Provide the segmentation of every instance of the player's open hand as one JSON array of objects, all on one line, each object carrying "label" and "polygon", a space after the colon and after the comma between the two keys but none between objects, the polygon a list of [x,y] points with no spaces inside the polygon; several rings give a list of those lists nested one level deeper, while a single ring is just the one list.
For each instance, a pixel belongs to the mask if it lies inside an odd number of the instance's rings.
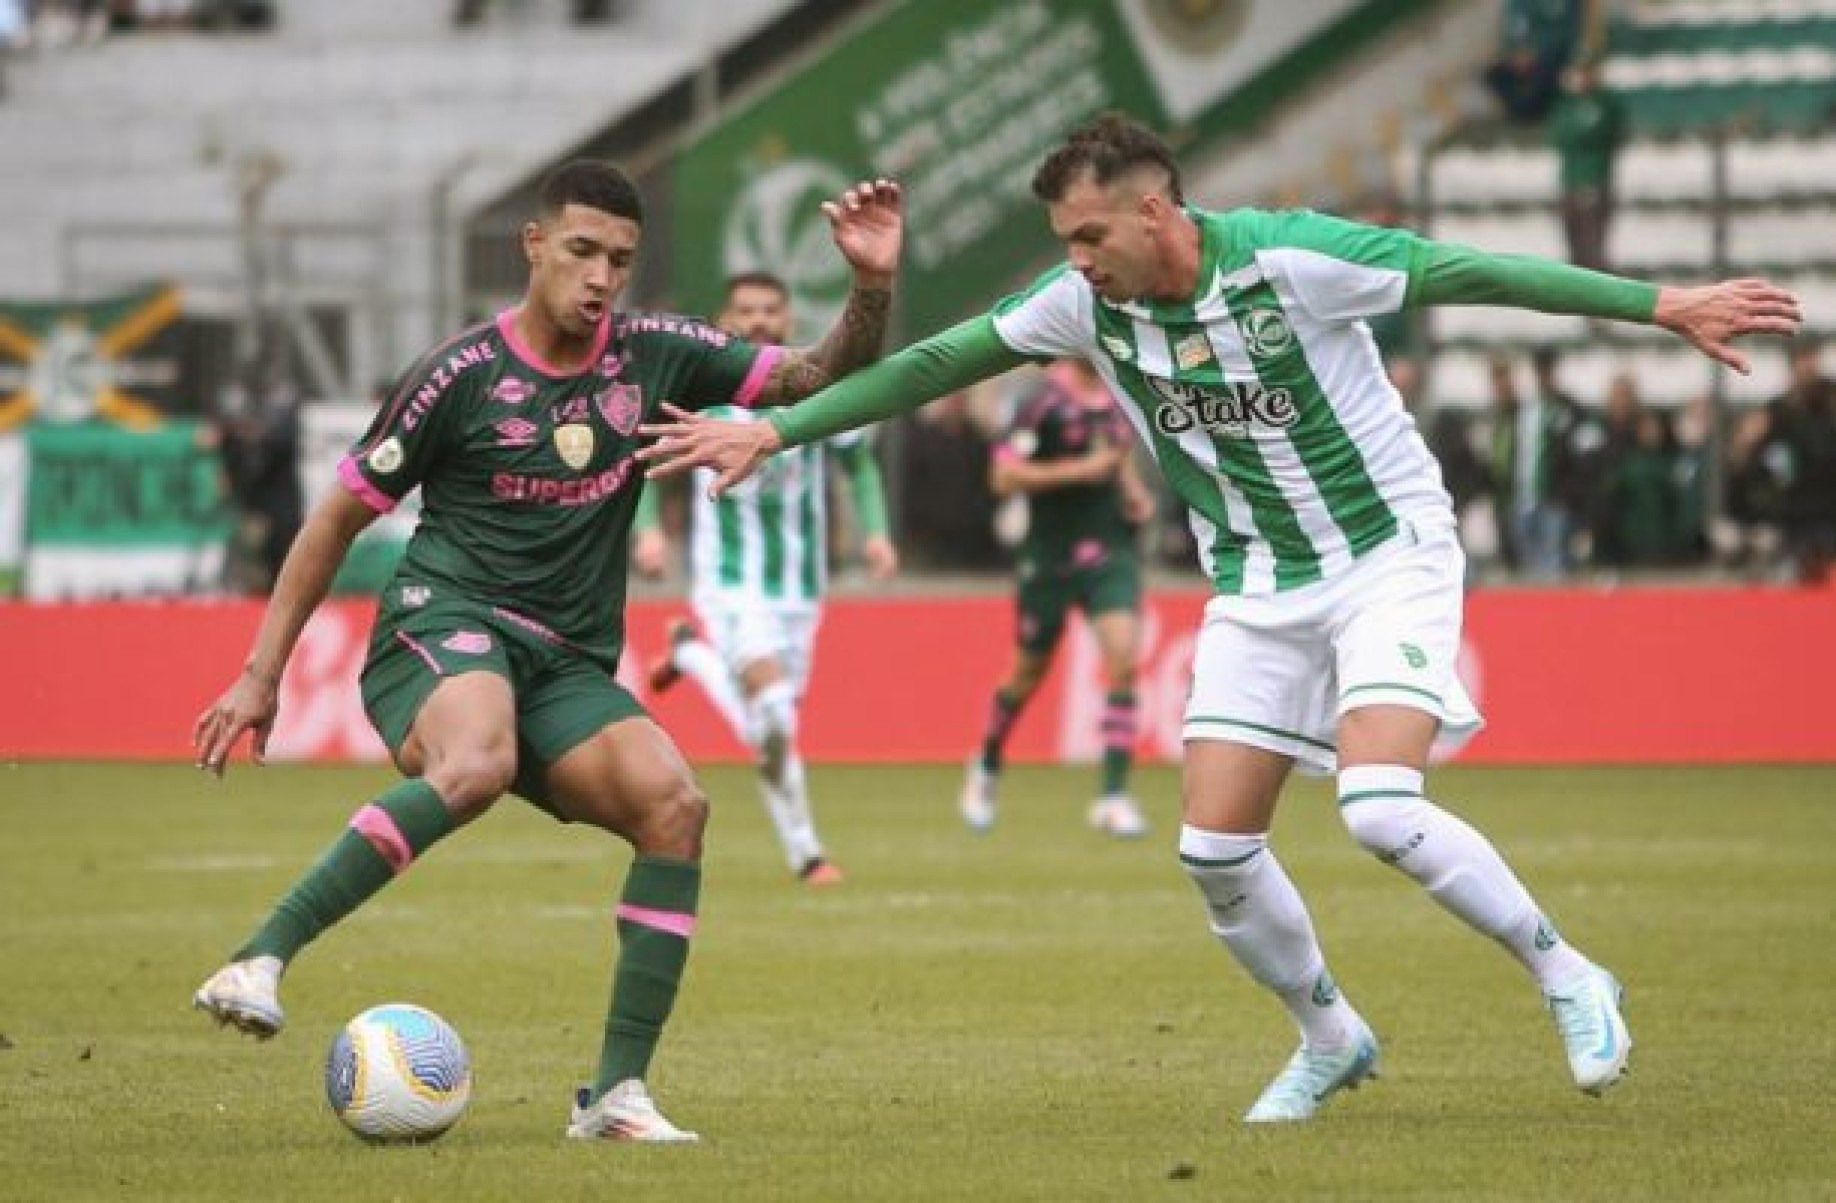
[{"label": "player's open hand", "polygon": [[865,538],[861,546],[862,557],[871,579],[881,581],[889,579],[898,572],[899,558],[895,547],[891,540],[881,534]]},{"label": "player's open hand", "polygon": [[254,763],[265,764],[268,742],[278,709],[277,690],[273,684],[245,670],[216,703],[201,714],[194,724],[193,741],[198,767],[222,776],[231,753],[244,732],[253,732],[252,748]]},{"label": "player's open hand", "polygon": [[903,223],[901,190],[897,183],[884,179],[858,183],[833,201],[825,202],[822,208],[830,223],[835,244],[863,282],[882,287],[889,286],[898,264],[902,245]]},{"label": "player's open hand", "polygon": [[698,468],[708,468],[717,475],[709,490],[709,498],[717,498],[752,475],[782,445],[775,429],[768,421],[739,422],[709,418],[666,403],[662,409],[673,421],[641,425],[638,433],[656,440],[636,451],[637,458],[646,465],[646,477],[659,478],[677,475]]},{"label": "player's open hand", "polygon": [[658,528],[638,531],[632,544],[631,557],[632,567],[642,576],[648,579],[661,579],[666,573],[668,552],[668,539]]},{"label": "player's open hand", "polygon": [[1156,501],[1152,492],[1139,479],[1132,476],[1125,476],[1121,493],[1121,504],[1124,521],[1131,526],[1144,526],[1154,517],[1156,510]]},{"label": "player's open hand", "polygon": [[1763,279],[1744,278],[1698,287],[1669,287],[1661,289],[1653,319],[1656,324],[1677,333],[1709,357],[1747,375],[1751,368],[1747,358],[1732,347],[1732,339],[1753,333],[1789,337],[1796,333],[1803,317],[1799,303],[1792,294]]}]

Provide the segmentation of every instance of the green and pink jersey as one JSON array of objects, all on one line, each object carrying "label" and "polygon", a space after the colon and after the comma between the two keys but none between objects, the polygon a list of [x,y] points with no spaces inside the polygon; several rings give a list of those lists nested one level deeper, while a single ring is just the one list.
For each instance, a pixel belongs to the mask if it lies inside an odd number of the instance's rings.
[{"label": "green and pink jersey", "polygon": [[755,346],[696,319],[671,315],[615,314],[602,324],[585,367],[570,373],[546,362],[520,339],[507,312],[435,348],[404,374],[369,429],[338,467],[344,487],[383,513],[418,486],[422,491],[422,514],[404,558],[384,594],[384,615],[455,598],[494,609],[547,639],[573,647],[613,672],[623,647],[628,533],[645,478],[635,455],[638,429],[666,400],[687,409],[755,404],[779,351]]}]

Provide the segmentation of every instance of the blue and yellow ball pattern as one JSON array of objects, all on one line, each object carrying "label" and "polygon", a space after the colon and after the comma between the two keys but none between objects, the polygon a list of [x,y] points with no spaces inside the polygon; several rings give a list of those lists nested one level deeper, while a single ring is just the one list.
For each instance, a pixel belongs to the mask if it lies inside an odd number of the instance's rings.
[{"label": "blue and yellow ball pattern", "polygon": [[421,1142],[438,1138],[460,1118],[469,1100],[471,1088],[469,1057],[457,1032],[434,1012],[409,1004],[394,1003],[372,1008],[353,1018],[334,1039],[326,1060],[325,1085],[328,1103],[343,1122],[361,1138],[378,1142]]}]

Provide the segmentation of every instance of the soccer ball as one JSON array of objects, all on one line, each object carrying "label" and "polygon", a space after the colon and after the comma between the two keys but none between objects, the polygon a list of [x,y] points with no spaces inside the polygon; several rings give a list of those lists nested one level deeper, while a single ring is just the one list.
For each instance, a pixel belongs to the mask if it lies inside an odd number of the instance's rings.
[{"label": "soccer ball", "polygon": [[353,1018],[336,1037],[327,1056],[325,1076],[326,1096],[334,1112],[358,1136],[376,1143],[414,1143],[434,1140],[455,1124],[467,1106],[472,1086],[468,1055],[457,1032],[435,1013],[415,1005],[395,1003],[370,1008]]}]

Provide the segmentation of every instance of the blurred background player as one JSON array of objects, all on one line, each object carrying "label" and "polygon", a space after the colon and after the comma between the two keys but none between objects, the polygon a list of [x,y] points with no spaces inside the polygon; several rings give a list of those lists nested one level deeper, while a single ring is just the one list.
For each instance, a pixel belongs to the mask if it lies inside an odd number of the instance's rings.
[{"label": "blurred background player", "polygon": [[671,396],[689,404],[776,404],[805,394],[878,356],[903,229],[898,188],[885,181],[858,185],[822,207],[854,279],[843,314],[824,341],[810,350],[754,345],[694,319],[616,310],[636,262],[644,211],[635,186],[611,164],[581,159],[552,171],[520,239],[529,274],[522,303],[437,345],[417,362],[337,469],[340,483],[314,511],[288,555],[248,657],[233,683],[193,726],[198,766],[220,774],[243,732],[253,732],[256,760],[264,758],[287,663],[357,534],[418,487],[425,506],[404,559],[382,597],[360,683],[366,712],[404,778],[357,810],[345,830],[193,999],[218,1021],[264,1038],[282,1030],[279,979],[297,955],[452,833],[513,791],[562,821],[586,823],[629,841],[635,853],[615,912],[619,945],[599,1064],[592,1083],[579,1091],[566,1132],[570,1138],[655,1142],[695,1141],[656,1108],[644,1080],[675,1000],[697,920],[707,800],[672,739],[614,679],[623,647],[627,539],[643,482],[634,453],[645,408]]},{"label": "blurred background player", "polygon": [[969,766],[958,806],[969,827],[983,831],[994,825],[1004,746],[1013,726],[1049,668],[1072,606],[1084,611],[1100,650],[1106,690],[1102,722],[1103,752],[1099,796],[1087,814],[1092,827],[1121,837],[1144,835],[1147,825],[1127,788],[1138,721],[1134,680],[1139,651],[1140,576],[1135,540],[1136,529],[1152,516],[1155,502],[1135,467],[1128,423],[1100,378],[1085,361],[1067,358],[1048,367],[1042,389],[1018,407],[1009,431],[994,451],[989,480],[996,496],[1026,495],[1029,523],[1017,556],[1016,655],[1010,673],[994,693],[981,748]]},{"label": "blurred background player", "polygon": [[[898,568],[898,556],[888,534],[881,474],[863,432],[851,432],[782,457],[745,485],[715,500],[707,495],[712,476],[699,474],[692,487],[691,596],[705,639],[686,620],[672,624],[667,651],[650,676],[653,690],[665,691],[684,675],[695,680],[739,739],[758,754],[760,791],[792,872],[808,885],[839,885],[844,875],[827,857],[814,823],[805,767],[796,744],[799,705],[809,680],[827,570],[827,450],[832,451],[850,483],[855,516],[864,535],[861,554],[874,579],[888,579]],[[754,272],[730,277],[719,322],[723,329],[761,345],[782,345],[791,334],[794,318],[786,285],[770,273]],[[654,577],[664,574],[669,550],[653,489],[640,504],[632,559],[639,571]],[[744,407],[720,406],[719,415],[744,421],[749,415]]]}]

